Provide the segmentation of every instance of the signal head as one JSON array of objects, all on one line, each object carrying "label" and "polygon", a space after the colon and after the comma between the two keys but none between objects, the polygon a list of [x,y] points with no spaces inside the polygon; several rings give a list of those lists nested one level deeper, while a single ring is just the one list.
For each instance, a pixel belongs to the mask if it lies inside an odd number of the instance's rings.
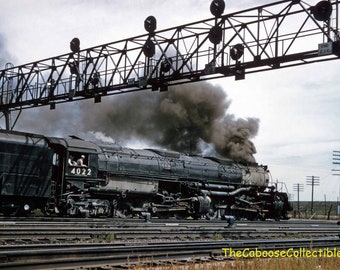
[{"label": "signal head", "polygon": [[70,43],[70,48],[73,53],[78,53],[80,50],[80,42],[79,38],[75,37],[77,38],[73,38]]},{"label": "signal head", "polygon": [[210,6],[210,10],[213,16],[218,17],[222,15],[224,11],[225,7],[225,5],[224,0],[213,0]]},{"label": "signal head", "polygon": [[332,12],[332,5],[330,2],[326,1],[320,1],[320,2],[315,5],[315,6],[310,8],[311,12],[316,20],[321,21],[325,21],[329,20],[330,17]]},{"label": "signal head", "polygon": [[144,27],[147,32],[152,33],[156,30],[157,22],[155,17],[153,16],[149,16],[145,19],[144,23]]},{"label": "signal head", "polygon": [[242,57],[242,56],[244,52],[244,47],[241,43],[235,45],[230,48],[230,56],[233,60],[237,60]]}]

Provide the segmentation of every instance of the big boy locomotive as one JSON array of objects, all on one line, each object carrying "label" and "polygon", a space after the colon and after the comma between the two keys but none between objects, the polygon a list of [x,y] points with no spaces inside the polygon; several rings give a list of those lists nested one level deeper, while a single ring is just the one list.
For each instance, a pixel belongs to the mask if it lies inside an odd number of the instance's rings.
[{"label": "big boy locomotive", "polygon": [[[0,135],[0,198],[1,212],[5,215],[25,215],[36,209],[41,209],[44,214],[54,214],[66,216],[105,217],[117,216],[122,217],[136,216],[144,212],[163,218],[174,216],[181,218],[213,218],[231,214],[237,218],[260,219],[272,218],[285,220],[290,207],[286,193],[277,191],[274,186],[269,186],[269,173],[266,166],[255,164],[242,164],[230,160],[192,155],[169,151],[150,149],[135,149],[125,148],[117,144],[102,144],[86,141],[76,137],[62,138],[50,137],[34,134],[1,130]],[[75,163],[79,159],[83,163]]]}]

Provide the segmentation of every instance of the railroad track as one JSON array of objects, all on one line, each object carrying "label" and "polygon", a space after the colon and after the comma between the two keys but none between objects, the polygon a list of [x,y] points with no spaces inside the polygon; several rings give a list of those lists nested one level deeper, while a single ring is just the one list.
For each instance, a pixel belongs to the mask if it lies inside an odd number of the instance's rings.
[{"label": "railroad track", "polygon": [[335,221],[331,222],[324,222],[310,221],[306,222],[296,221],[287,221],[277,222],[273,221],[263,222],[236,222],[233,226],[229,226],[227,222],[204,222],[196,221],[156,220],[150,223],[130,221],[114,221],[82,220],[81,222],[77,220],[61,221],[0,221],[0,245],[19,244],[34,244],[69,243],[80,242],[85,243],[131,241],[165,241],[210,240],[241,239],[301,238],[306,237],[327,237],[338,236],[340,233],[340,228]]},{"label": "railroad track", "polygon": [[[312,250],[319,250],[326,253],[326,249],[334,254],[340,246],[340,239],[332,238],[302,239],[279,240],[241,240],[219,241],[194,241],[190,242],[150,243],[91,244],[65,245],[32,245],[24,247],[16,246],[0,246],[0,268],[7,269],[58,269],[65,268],[72,269],[76,268],[89,269],[96,267],[104,267],[107,269],[118,267],[124,267],[128,268],[140,264],[153,264],[174,263],[179,261],[206,260],[219,260],[230,259],[230,254],[226,250],[240,251],[251,250],[270,250],[274,251],[284,250],[292,256],[297,256]],[[265,254],[272,254],[268,252]]]},{"label": "railroad track", "polygon": [[127,268],[136,264],[147,263],[170,263],[196,260],[224,260],[230,258],[224,254],[223,248],[230,248],[237,250],[248,248],[258,248],[262,250],[296,248],[336,248],[340,246],[339,238],[340,228],[335,221],[303,221],[299,220],[255,222],[237,221],[232,227],[225,221],[217,220],[213,221],[189,220],[163,220],[157,219],[146,222],[139,220],[85,219],[0,219],[0,268],[7,269],[48,269],[75,268],[90,269],[94,267],[115,268],[122,265]]}]

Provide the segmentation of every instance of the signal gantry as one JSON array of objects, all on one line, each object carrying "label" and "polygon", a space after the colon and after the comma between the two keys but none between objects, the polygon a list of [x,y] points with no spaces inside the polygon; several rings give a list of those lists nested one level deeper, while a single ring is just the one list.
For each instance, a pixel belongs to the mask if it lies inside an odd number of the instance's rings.
[{"label": "signal gantry", "polygon": [[237,80],[244,79],[247,74],[331,60],[339,59],[340,53],[339,28],[339,4],[337,0],[319,2],[314,6],[299,0],[286,0],[225,14],[225,4],[223,0],[215,0],[211,2],[210,8],[213,18],[186,24],[163,30],[157,30],[157,19],[151,15],[143,21],[146,34],[81,50],[79,38],[71,40],[69,53],[18,66],[7,65],[0,73],[0,111],[6,120],[6,129],[13,129],[15,124],[10,123],[10,115],[12,111],[19,111],[18,117],[23,109],[49,105],[51,109],[56,109],[56,104],[91,98],[97,103],[105,96],[150,89],[154,91],[166,91],[169,86],[225,77],[233,77]]}]

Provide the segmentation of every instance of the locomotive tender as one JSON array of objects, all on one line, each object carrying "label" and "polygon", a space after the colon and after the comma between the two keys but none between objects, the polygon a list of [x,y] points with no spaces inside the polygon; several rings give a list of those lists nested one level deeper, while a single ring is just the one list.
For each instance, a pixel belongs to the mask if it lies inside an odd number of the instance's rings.
[{"label": "locomotive tender", "polygon": [[[99,144],[82,140],[76,137],[58,138],[20,132],[0,130],[0,211],[5,215],[25,215],[36,209],[41,209],[44,214],[56,214],[66,216],[84,216],[88,217],[107,216],[130,217],[146,212],[164,219],[171,216],[182,218],[190,217],[197,218],[205,217],[209,219],[231,215],[237,218],[260,219],[272,218],[285,220],[290,207],[286,193],[279,192],[273,187],[269,187],[269,174],[266,166],[254,164],[241,164],[229,160],[191,155],[170,151],[147,149],[136,150],[122,147],[117,144]],[[84,166],[70,165],[68,161],[71,156],[77,159],[84,155]]]}]

